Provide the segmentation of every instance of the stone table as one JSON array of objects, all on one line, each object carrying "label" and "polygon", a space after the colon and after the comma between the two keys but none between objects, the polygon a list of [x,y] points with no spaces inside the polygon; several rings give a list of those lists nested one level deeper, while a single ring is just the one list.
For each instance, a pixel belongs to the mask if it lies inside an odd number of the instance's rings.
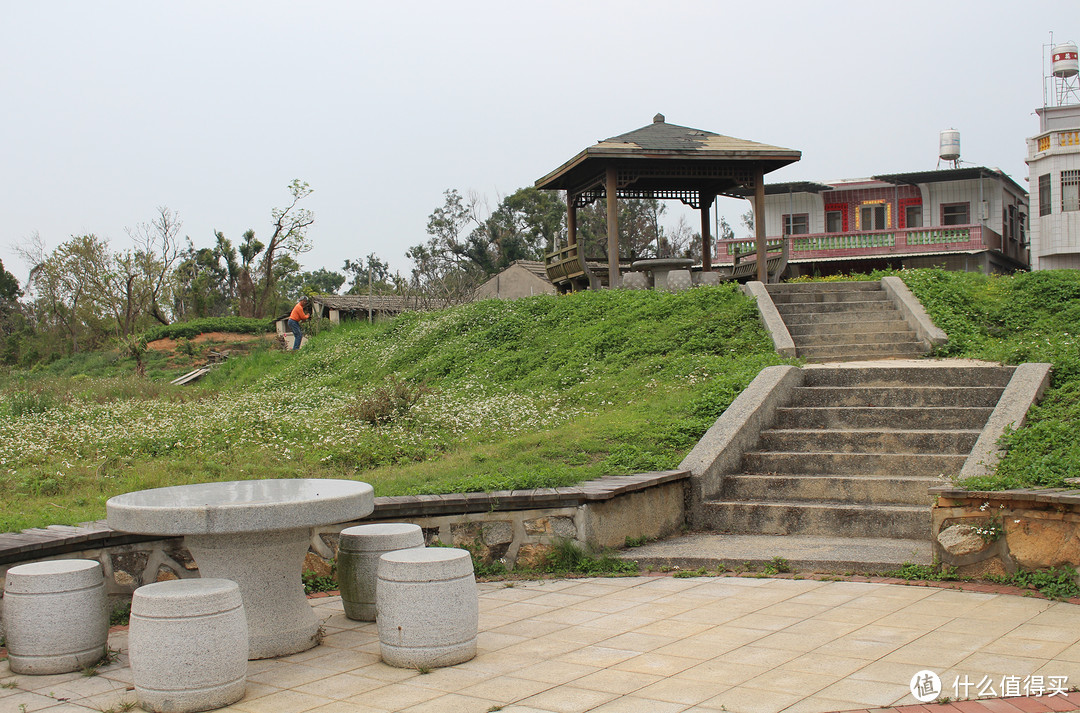
[{"label": "stone table", "polygon": [[689,288],[691,284],[690,268],[695,262],[690,258],[651,258],[634,261],[631,266],[633,270],[650,273],[653,289],[679,290]]},{"label": "stone table", "polygon": [[310,528],[359,519],[371,513],[374,507],[373,487],[364,482],[331,479],[274,479],[194,484],[139,491],[113,497],[106,502],[108,527],[125,532],[169,536],[182,535],[203,577],[225,578],[236,582],[242,596],[249,628],[249,659],[275,657],[303,651],[317,645],[319,624],[307,602],[301,579],[303,562],[309,548]]}]

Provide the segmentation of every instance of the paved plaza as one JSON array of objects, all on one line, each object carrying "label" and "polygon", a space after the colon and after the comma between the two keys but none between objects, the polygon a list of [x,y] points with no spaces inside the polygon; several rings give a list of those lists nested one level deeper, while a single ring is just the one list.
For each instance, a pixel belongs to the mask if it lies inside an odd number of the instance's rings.
[{"label": "paved plaza", "polygon": [[[1019,702],[1041,701],[1046,706],[1022,708],[991,700],[999,713],[1077,709],[1061,696],[1048,696],[1052,687],[1080,685],[1080,606],[1032,597],[880,583],[734,577],[634,577],[479,583],[481,613],[478,657],[467,663],[426,673],[389,667],[380,661],[376,625],[346,619],[339,596],[310,599],[326,630],[322,646],[285,658],[250,662],[246,698],[224,710],[246,713],[352,713],[356,711],[428,713],[578,713],[706,713],[818,713],[917,703],[908,688],[915,673],[927,669],[940,676],[943,696],[954,698],[1023,693],[1025,687],[1043,686],[1044,696]],[[6,713],[124,711],[135,699],[126,657],[127,631],[113,630],[109,645],[122,653],[95,675],[18,676],[0,662],[0,711]]]}]

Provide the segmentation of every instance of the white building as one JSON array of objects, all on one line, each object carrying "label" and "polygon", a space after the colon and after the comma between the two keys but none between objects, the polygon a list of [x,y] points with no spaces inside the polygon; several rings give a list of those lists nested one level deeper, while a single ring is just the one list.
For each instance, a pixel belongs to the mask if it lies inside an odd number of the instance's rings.
[{"label": "white building", "polygon": [[1040,133],[1028,139],[1028,155],[1030,202],[1029,230],[1031,269],[1080,269],[1080,99],[1076,90],[1078,60],[1076,44],[1068,43],[1053,48],[1052,105],[1037,110],[1040,121]]}]

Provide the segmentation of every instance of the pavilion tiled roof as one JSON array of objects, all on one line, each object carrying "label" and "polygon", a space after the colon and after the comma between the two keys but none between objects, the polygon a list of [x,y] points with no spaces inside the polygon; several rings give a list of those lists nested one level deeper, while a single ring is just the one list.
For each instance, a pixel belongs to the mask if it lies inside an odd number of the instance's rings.
[{"label": "pavilion tiled roof", "polygon": [[793,154],[796,159],[800,156],[800,152],[785,148],[718,134],[704,130],[667,123],[661,120],[627,133],[606,139],[587,149],[590,154],[605,153],[621,153],[627,150],[695,152],[699,153],[748,154],[758,155],[780,153]]},{"label": "pavilion tiled roof", "polygon": [[[676,173],[658,183],[655,187],[670,188],[696,187],[705,189],[713,182],[717,191],[731,187],[731,180],[711,181],[696,176],[692,169],[683,180],[678,172],[706,165],[735,167],[756,165],[768,172],[799,160],[801,151],[723,135],[708,131],[667,123],[659,113],[653,123],[630,132],[602,140],[584,150],[536,182],[536,188],[575,190],[596,181],[606,166],[617,166],[621,169],[655,169],[662,166]],[[637,185],[651,188],[655,186],[639,180]]]}]

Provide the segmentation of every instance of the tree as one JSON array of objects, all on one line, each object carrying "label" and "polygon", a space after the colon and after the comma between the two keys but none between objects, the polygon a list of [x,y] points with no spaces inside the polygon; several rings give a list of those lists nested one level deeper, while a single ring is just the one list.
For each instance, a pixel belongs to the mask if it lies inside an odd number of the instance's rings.
[{"label": "tree", "polygon": [[[337,272],[330,271],[324,268],[313,271],[294,271],[278,278],[278,284],[282,297],[291,306],[304,295],[319,294],[336,294],[346,280],[345,276]],[[278,262],[280,268],[284,262],[294,262],[290,257]]]},{"label": "tree", "polygon": [[372,292],[384,292],[393,290],[393,280],[387,263],[378,258],[374,252],[365,257],[352,262],[349,258],[344,261],[343,269],[347,275],[351,275],[349,288],[346,293],[351,295],[368,293],[369,287],[369,280]]},{"label": "tree", "polygon": [[[430,298],[437,303],[455,303],[465,300],[487,275],[494,270],[496,254],[491,250],[484,221],[479,218],[480,200],[471,194],[466,202],[455,188],[444,191],[444,204],[430,213],[427,226],[428,240],[406,250],[406,257],[413,261],[411,287],[422,296]],[[473,226],[467,236],[462,236],[469,224]]]},{"label": "tree", "polygon": [[747,230],[750,237],[755,237],[755,226],[753,205],[746,212],[740,215],[740,219],[742,224]]},{"label": "tree", "polygon": [[7,364],[14,364],[19,361],[20,353],[20,343],[27,332],[28,324],[18,300],[23,294],[15,277],[5,269],[0,259],[0,361]]},{"label": "tree", "polygon": [[165,314],[161,305],[170,303],[175,266],[181,254],[180,244],[178,237],[182,222],[178,215],[165,206],[158,206],[156,216],[148,223],[140,223],[133,229],[127,229],[128,234],[138,247],[134,257],[143,284],[146,311],[162,324],[170,324],[170,319]]},{"label": "tree", "polygon": [[274,290],[275,281],[274,262],[280,252],[293,255],[302,253],[312,249],[307,237],[307,230],[314,221],[314,213],[307,209],[299,208],[298,203],[313,192],[307,183],[295,178],[288,188],[293,200],[286,207],[272,209],[271,213],[274,221],[274,229],[265,249],[260,267],[262,278],[262,287],[256,307],[257,316],[264,316],[268,301]]},{"label": "tree", "polygon": [[4,268],[2,260],[0,260],[0,305],[14,303],[23,293],[19,286],[17,279]]},{"label": "tree", "polygon": [[497,208],[484,223],[489,243],[493,244],[497,257],[497,267],[504,268],[516,260],[542,260],[545,253],[553,251],[556,238],[564,232],[566,209],[560,193],[538,190],[534,186],[519,189],[502,200]]},{"label": "tree", "polygon": [[[633,259],[656,256],[663,230],[660,224],[660,218],[667,209],[658,199],[625,199],[618,201],[619,244],[621,256]],[[590,259],[607,259],[607,226],[606,201],[598,200],[578,211],[578,242],[585,246],[586,254]]]}]

